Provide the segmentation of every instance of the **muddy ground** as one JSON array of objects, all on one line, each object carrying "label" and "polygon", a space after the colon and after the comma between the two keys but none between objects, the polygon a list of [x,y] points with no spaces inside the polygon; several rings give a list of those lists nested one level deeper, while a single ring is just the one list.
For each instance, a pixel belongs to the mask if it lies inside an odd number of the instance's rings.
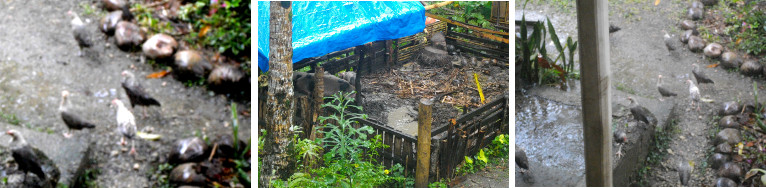
[{"label": "muddy ground", "polygon": [[[654,6],[654,2],[610,1],[610,23],[623,29],[610,35],[610,46],[612,89],[625,93],[629,96],[638,96],[657,101],[659,97],[656,87],[657,75],[663,75],[663,84],[680,95],[663,101],[676,104],[678,109],[672,112],[677,125],[670,130],[666,149],[659,151],[653,151],[663,156],[655,163],[643,169],[644,178],[633,181],[629,185],[646,186],[680,186],[676,169],[679,162],[692,159],[696,165],[689,186],[713,186],[715,177],[707,159],[713,146],[711,136],[717,130],[712,120],[716,119],[714,111],[725,101],[753,101],[753,83],[757,82],[759,86],[766,84],[763,78],[753,78],[744,76],[735,71],[728,71],[721,68],[703,68],[708,65],[717,63],[719,60],[708,59],[697,53],[693,53],[684,48],[673,53],[668,52],[663,41],[663,29],[678,37],[681,31],[676,24],[686,16],[687,1],[669,0]],[[536,13],[538,18],[550,17],[561,39],[569,35],[576,39],[577,34],[574,2],[569,2],[568,6],[561,3],[529,3],[526,8],[528,16]],[[703,97],[715,100],[715,102],[703,104],[700,112],[691,109],[687,85],[685,81],[692,78],[690,66],[694,63],[698,64],[716,84],[699,86]],[[559,177],[556,171],[544,172],[537,172],[530,170],[544,180],[549,177]],[[544,161],[560,159],[545,159],[537,157],[531,157],[529,162],[541,165],[549,165]],[[536,126],[525,126],[517,121],[516,134],[521,129],[532,129]],[[612,104],[628,105],[627,101],[612,97]],[[517,18],[521,15],[523,3],[516,3]],[[516,185],[537,186],[540,184],[524,184],[517,180]],[[574,122],[581,126],[578,119],[573,119],[566,122]],[[517,105],[517,117],[522,113]],[[532,156],[549,156],[543,153]],[[517,92],[516,97],[525,97]],[[577,183],[559,186],[573,186]],[[557,87],[555,86],[534,86],[538,87]],[[762,91],[758,98],[764,97]],[[549,45],[549,49],[556,49]],[[558,130],[564,132],[568,130]]]},{"label": "muddy ground", "polygon": [[[73,94],[70,98],[76,113],[98,125],[94,130],[75,131],[72,139],[91,146],[93,167],[101,170],[92,180],[102,187],[156,187],[159,175],[154,172],[157,165],[166,162],[170,146],[176,139],[192,137],[198,132],[212,139],[216,135],[231,134],[230,100],[225,96],[216,94],[202,87],[189,87],[169,76],[158,79],[146,79],[145,76],[158,70],[147,64],[140,63],[138,52],[124,52],[116,48],[112,38],[105,42],[103,34],[97,31],[96,24],[99,19],[95,14],[85,15],[80,2],[67,1],[17,0],[0,1],[0,72],[0,112],[7,117],[14,116],[18,119],[19,127],[45,132],[52,136],[59,136],[67,129],[61,120],[58,111],[61,90],[68,90]],[[159,141],[136,140],[136,145],[139,156],[131,157],[117,144],[121,137],[116,131],[115,110],[107,106],[113,97],[128,100],[120,84],[120,73],[123,69],[132,71],[148,92],[161,102],[162,106],[148,108],[148,117],[142,117],[142,107],[131,109],[137,117],[138,130],[162,135]],[[85,19],[96,44],[85,52],[87,56],[77,57],[78,49],[66,13],[70,10],[80,13],[81,18]],[[245,115],[250,112],[249,101],[239,103],[240,138],[250,138],[250,117]],[[59,152],[70,152],[64,147]],[[63,171],[72,171],[76,169],[59,169]],[[12,121],[6,117],[1,121]],[[47,138],[26,138],[30,140]]]},{"label": "muddy ground", "polygon": [[[362,82],[363,86],[362,92],[363,96],[364,111],[373,119],[381,122],[413,136],[417,136],[417,106],[421,98],[429,99],[444,94],[439,102],[434,103],[432,129],[446,125],[450,118],[457,119],[462,113],[466,113],[478,108],[481,104],[479,95],[473,73],[477,73],[486,103],[508,94],[508,64],[504,62],[491,63],[491,59],[484,59],[476,56],[476,61],[482,61],[486,63],[474,65],[466,65],[460,68],[429,68],[421,67],[413,63],[406,64],[400,68],[389,71],[383,71],[363,76]],[[472,55],[465,54],[467,61],[471,61]]]}]

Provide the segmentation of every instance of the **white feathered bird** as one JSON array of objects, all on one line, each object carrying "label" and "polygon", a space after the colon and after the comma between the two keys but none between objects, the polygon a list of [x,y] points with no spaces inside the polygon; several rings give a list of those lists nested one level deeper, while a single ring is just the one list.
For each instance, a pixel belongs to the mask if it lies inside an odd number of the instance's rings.
[{"label": "white feathered bird", "polygon": [[118,124],[118,130],[123,136],[120,143],[121,145],[125,145],[124,137],[131,140],[131,149],[130,154],[136,154],[134,143],[134,138],[136,134],[137,130],[134,115],[127,109],[122,101],[118,99],[113,99],[112,103],[117,109],[116,119]]}]

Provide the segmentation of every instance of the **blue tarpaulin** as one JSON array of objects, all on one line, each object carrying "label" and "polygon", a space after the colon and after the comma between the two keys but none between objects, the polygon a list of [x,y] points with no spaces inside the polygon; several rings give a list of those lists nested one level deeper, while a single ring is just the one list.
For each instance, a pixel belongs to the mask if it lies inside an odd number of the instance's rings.
[{"label": "blue tarpaulin", "polygon": [[[293,63],[308,58],[321,56],[325,54],[376,41],[394,39],[409,36],[423,31],[425,27],[425,10],[422,4],[416,1],[400,2],[351,2],[329,1],[293,1],[292,6],[293,15],[292,24]],[[268,1],[258,1],[258,64],[261,71],[268,71],[270,5]]]}]

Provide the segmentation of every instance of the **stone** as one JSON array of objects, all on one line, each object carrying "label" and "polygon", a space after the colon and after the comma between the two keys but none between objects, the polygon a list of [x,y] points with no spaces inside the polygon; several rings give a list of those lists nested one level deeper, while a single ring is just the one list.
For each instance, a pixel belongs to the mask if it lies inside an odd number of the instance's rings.
[{"label": "stone", "polygon": [[711,167],[714,169],[719,169],[720,166],[721,168],[723,164],[730,161],[730,157],[727,155],[719,153],[715,153],[711,158],[712,162]]},{"label": "stone", "polygon": [[680,37],[680,41],[685,44],[687,44],[689,40],[692,36],[695,36],[699,34],[696,30],[686,30],[678,37]]},{"label": "stone", "polygon": [[198,78],[203,78],[210,73],[213,67],[211,63],[207,59],[203,57],[199,51],[191,50],[184,50],[177,52],[174,56],[174,66],[175,64],[174,74],[183,80],[186,80]]},{"label": "stone", "polygon": [[706,42],[701,38],[697,36],[691,36],[689,39],[688,43],[688,47],[690,50],[691,51],[695,52],[699,52],[703,50],[703,49],[706,45]]},{"label": "stone", "polygon": [[727,128],[717,133],[716,138],[716,144],[725,143],[732,145],[741,142],[742,138],[738,130],[736,129],[731,128]]},{"label": "stone", "polygon": [[696,30],[696,23],[694,21],[688,20],[684,20],[678,25],[684,30]]},{"label": "stone", "polygon": [[192,185],[203,186],[205,182],[205,176],[200,173],[200,169],[196,163],[185,163],[178,166],[171,171],[169,178],[170,182],[175,183],[186,185]]},{"label": "stone", "polygon": [[121,10],[122,7],[126,4],[125,0],[102,0],[102,4],[105,9],[109,11]]},{"label": "stone", "polygon": [[730,69],[737,68],[741,67],[742,61],[738,55],[736,53],[732,52],[726,52],[721,55],[721,66],[726,69]]},{"label": "stone", "polygon": [[722,116],[735,115],[739,113],[741,109],[740,105],[736,102],[734,101],[730,101],[728,102],[724,102],[719,110],[719,115]]},{"label": "stone", "polygon": [[712,58],[716,58],[720,56],[722,52],[723,48],[720,44],[714,43],[709,43],[703,50],[703,54],[708,57]]},{"label": "stone", "polygon": [[142,44],[145,39],[145,35],[143,31],[139,27],[139,26],[134,23],[125,21],[120,21],[117,25],[115,29],[115,39],[116,44],[120,49],[125,50],[129,50],[133,48]]},{"label": "stone", "polygon": [[732,115],[727,115],[729,116],[725,116],[719,120],[719,126],[723,127],[724,128],[739,128],[740,124],[737,121],[736,117]]},{"label": "stone", "polygon": [[173,53],[178,44],[174,38],[166,34],[155,34],[143,43],[142,48],[143,53],[150,59],[158,59],[170,57]]},{"label": "stone", "polygon": [[763,71],[762,66],[757,60],[751,59],[746,59],[740,68],[740,72],[744,75],[749,76],[756,76],[761,75]]},{"label": "stone", "polygon": [[703,14],[704,12],[702,8],[696,8],[692,7],[688,9],[688,12],[687,17],[692,20],[699,20],[703,18]]},{"label": "stone", "polygon": [[189,162],[198,162],[204,159],[204,155],[208,148],[207,144],[198,137],[193,137],[191,138],[181,139],[175,142],[172,149],[170,154],[168,160],[171,164],[177,164]]},{"label": "stone", "polygon": [[119,22],[122,21],[122,11],[118,10],[110,12],[100,20],[99,25],[99,29],[103,32],[110,36],[114,34],[115,30],[116,27]]},{"label": "stone", "polygon": [[719,172],[717,174],[718,176],[728,178],[734,180],[739,180],[743,175],[743,171],[741,167],[735,163],[733,162],[728,162],[723,164],[717,172]]},{"label": "stone", "polygon": [[702,2],[698,1],[692,1],[690,5],[690,8],[700,8],[700,9],[704,8],[704,4]]},{"label": "stone", "polygon": [[733,152],[731,145],[724,143],[720,143],[722,144],[717,145],[714,151],[718,153],[729,154]]},{"label": "stone", "polygon": [[737,183],[732,180],[728,178],[723,177],[719,177],[716,179],[715,186],[718,187],[736,187],[738,186]]}]

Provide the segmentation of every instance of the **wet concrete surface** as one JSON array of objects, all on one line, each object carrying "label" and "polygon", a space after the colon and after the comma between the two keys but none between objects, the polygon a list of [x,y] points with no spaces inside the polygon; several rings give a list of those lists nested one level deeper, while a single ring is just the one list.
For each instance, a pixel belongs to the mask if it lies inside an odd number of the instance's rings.
[{"label": "wet concrete surface", "polygon": [[[688,2],[676,1],[662,1],[659,6],[652,5],[653,2],[630,2],[616,1],[610,3],[610,21],[623,29],[610,35],[612,92],[617,90],[634,96],[638,96],[661,103],[671,103],[678,107],[664,110],[670,111],[677,124],[675,128],[666,131],[671,132],[667,150],[658,151],[666,155],[654,165],[648,166],[645,178],[640,182],[630,182],[630,185],[657,186],[680,186],[676,164],[683,160],[692,160],[697,164],[706,164],[709,149],[713,147],[710,137],[715,129],[715,117],[714,108],[727,101],[753,101],[752,83],[757,82],[760,87],[765,84],[763,79],[744,76],[735,71],[728,71],[721,68],[704,68],[708,65],[718,63],[718,60],[705,58],[700,54],[693,53],[684,47],[674,53],[669,53],[664,45],[662,29],[666,30],[676,37],[682,33],[675,24],[685,17],[685,8]],[[714,85],[699,86],[703,97],[713,99],[714,103],[703,103],[700,112],[691,108],[686,80],[694,80],[691,74],[691,67],[693,63],[699,64],[707,75],[715,81]],[[704,165],[697,165],[690,182],[690,186],[712,186],[715,179],[712,170]],[[526,8],[551,16],[551,20],[567,20],[576,23],[575,17],[566,13],[556,12],[557,8],[553,8],[549,5],[536,5],[531,3]],[[677,97],[669,98],[662,102],[658,102],[659,94],[656,88],[656,79],[659,74],[664,75],[663,84],[672,91],[678,93]],[[577,31],[575,27],[560,26],[558,29]],[[613,97],[613,109],[616,103],[628,104]],[[562,103],[569,103],[574,100],[562,98]],[[758,98],[764,97],[762,91]],[[517,3],[517,14],[520,8]],[[647,101],[639,101],[646,105]],[[536,172],[544,174],[552,172]],[[517,140],[519,131],[517,127]]]},{"label": "wet concrete surface", "polygon": [[[0,44],[0,112],[5,115],[17,117],[20,126],[50,134],[60,135],[67,129],[57,112],[61,90],[68,90],[73,93],[70,99],[75,111],[98,126],[93,130],[75,131],[72,140],[88,138],[93,151],[92,159],[101,172],[95,181],[105,187],[114,187],[120,182],[132,182],[131,187],[145,187],[155,185],[153,170],[159,163],[164,163],[171,143],[177,139],[195,136],[198,131],[204,136],[212,137],[222,134],[231,134],[230,100],[225,96],[215,94],[201,87],[189,87],[169,76],[158,79],[145,79],[146,75],[158,70],[147,64],[139,62],[139,52],[124,52],[116,48],[112,38],[105,42],[103,34],[97,31],[96,24],[99,18],[96,14],[84,15],[80,2],[34,0],[30,1],[11,0],[0,2]],[[117,144],[121,136],[116,131],[115,110],[108,106],[111,99],[118,98],[127,103],[128,99],[120,84],[120,73],[123,69],[132,71],[150,94],[161,102],[162,106],[147,108],[148,116],[142,118],[142,106],[131,110],[136,116],[138,130],[163,135],[159,141],[135,140],[139,156],[131,157]],[[66,13],[69,9],[79,13],[81,18],[86,20],[95,45],[85,50],[86,56],[76,57],[78,50]],[[249,110],[249,102],[239,105],[240,138],[250,138],[250,117],[241,115],[243,110]],[[65,153],[70,152],[70,148],[62,147],[57,152]],[[28,138],[28,140],[47,139],[43,138]],[[60,169],[65,172],[77,169]],[[137,163],[138,169],[133,168]],[[0,121],[9,121],[5,118]]]}]

